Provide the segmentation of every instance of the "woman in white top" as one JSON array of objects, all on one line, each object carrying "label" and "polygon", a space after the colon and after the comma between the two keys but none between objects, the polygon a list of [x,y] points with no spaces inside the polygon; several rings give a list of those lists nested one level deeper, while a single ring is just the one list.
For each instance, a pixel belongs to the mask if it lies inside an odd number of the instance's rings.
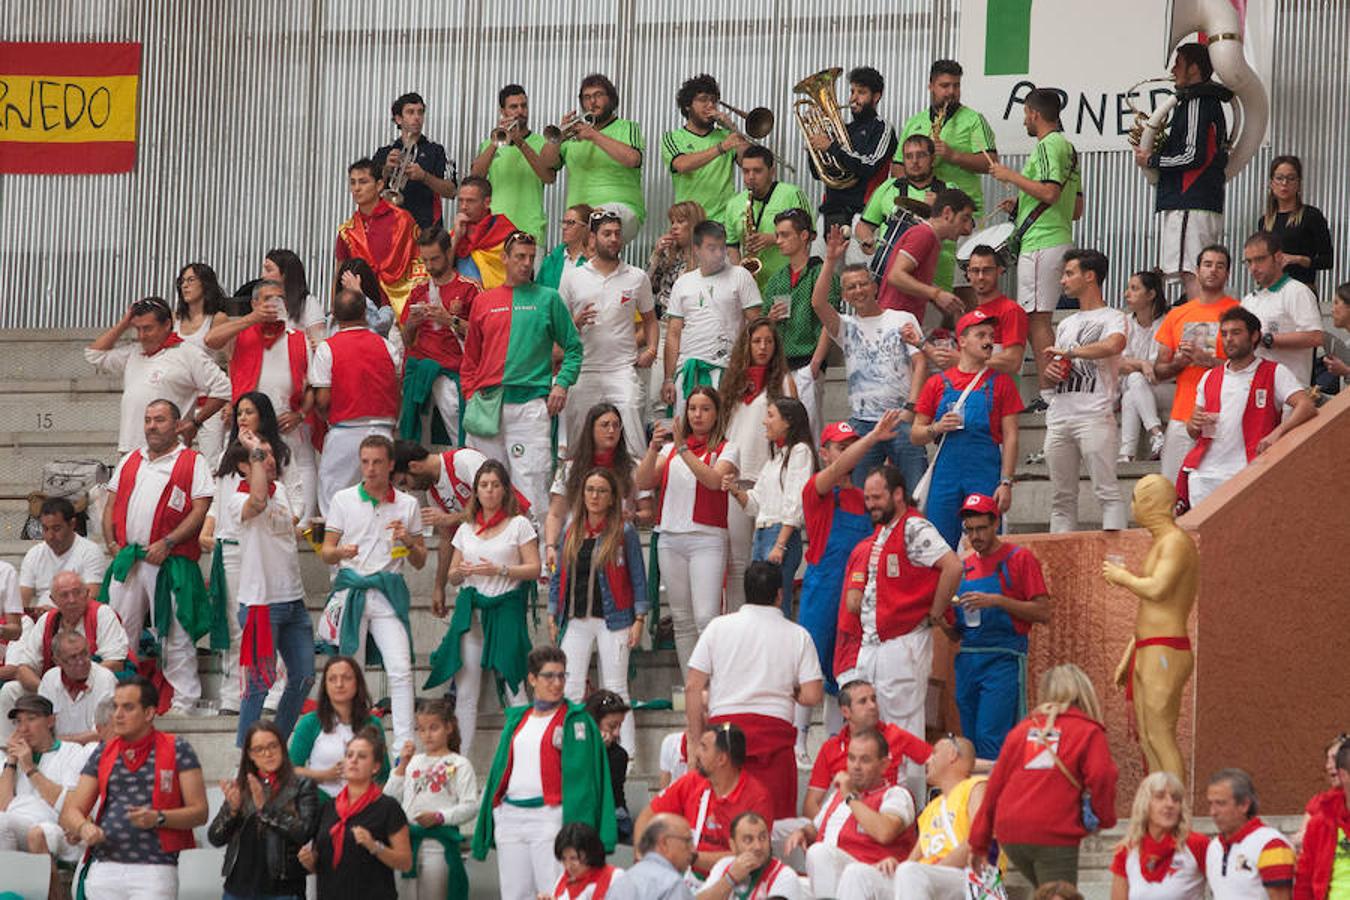
[{"label": "woman in white top", "polygon": [[[324,799],[333,799],[345,785],[344,764],[346,746],[356,733],[369,725],[382,732],[383,723],[372,711],[371,699],[360,665],[351,657],[338,655],[328,657],[318,682],[317,709],[301,716],[291,734],[288,752],[297,774],[315,780]],[[386,752],[377,781],[384,781],[391,768]]]},{"label": "woman in white top", "polygon": [[323,306],[319,299],[310,293],[303,264],[297,254],[290,250],[279,248],[268,251],[262,264],[261,275],[262,279],[278,281],[283,285],[288,326],[305,333],[312,347],[326,338]]},{"label": "woman in white top", "polygon": [[[177,297],[174,319],[174,332],[186,342],[194,344],[219,362],[219,357],[205,346],[205,337],[212,327],[226,320],[228,316],[223,310],[226,298],[211,267],[203,263],[191,263],[183,267],[175,281]],[[219,457],[224,439],[224,416],[219,412],[203,422],[196,436],[196,447],[212,465]],[[207,398],[201,397],[197,399],[199,406]]]},{"label": "woman in white top", "polygon": [[1191,831],[1191,820],[1184,786],[1176,776],[1162,771],[1148,775],[1136,790],[1125,838],[1117,848],[1110,869],[1113,874],[1111,900],[1201,900],[1205,894],[1206,882],[1204,868],[1208,838]]},{"label": "woman in white top", "polygon": [[1126,319],[1126,345],[1119,370],[1122,378],[1120,444],[1118,461],[1133,462],[1141,426],[1149,431],[1149,459],[1160,459],[1164,438],[1158,407],[1164,398],[1159,396],[1160,386],[1153,367],[1159,348],[1156,336],[1166,311],[1166,302],[1162,275],[1157,270],[1142,270],[1131,275],[1124,295],[1130,312]]},{"label": "woman in white top", "polygon": [[736,450],[722,437],[721,397],[712,386],[698,386],[690,393],[673,437],[658,423],[648,449],[635,476],[639,489],[658,490],[658,516],[652,541],[656,544],[659,573],[664,578],[680,665],[683,673],[700,632],[722,609],[722,592],[727,556],[728,498],[723,486],[726,475],[736,476],[739,459]]},{"label": "woman in white top", "polygon": [[[454,677],[456,687],[456,716],[465,754],[469,753],[476,730],[476,718],[484,670],[493,669],[498,688],[504,689],[507,705],[524,703],[525,660],[531,648],[526,611],[541,568],[536,531],[528,518],[521,514],[506,468],[497,460],[487,460],[474,477],[474,492],[464,508],[465,521],[454,533],[448,582],[458,588],[449,629],[431,658],[431,674],[423,688],[430,689]],[[442,617],[446,610],[433,610]]]},{"label": "woman in white top", "polygon": [[[783,353],[778,331],[770,319],[762,317],[750,323],[741,333],[732,351],[720,388],[725,410],[725,437],[738,454],[739,484],[744,489],[751,488],[769,457],[769,444],[764,431],[764,420],[770,402],[784,396],[796,398],[797,392]],[[752,553],[755,526],[754,515],[733,504],[728,517],[729,555],[726,612],[735,612],[744,602],[742,579]]]},{"label": "woman in white top", "polygon": [[383,791],[399,801],[410,824],[414,866],[403,878],[416,879],[411,900],[445,900],[453,871],[461,891],[467,891],[467,879],[458,847],[458,827],[476,818],[479,801],[477,779],[471,762],[460,754],[460,739],[451,704],[444,700],[421,700],[415,712],[417,739],[423,749],[418,753],[410,740],[399,752],[399,761]]}]

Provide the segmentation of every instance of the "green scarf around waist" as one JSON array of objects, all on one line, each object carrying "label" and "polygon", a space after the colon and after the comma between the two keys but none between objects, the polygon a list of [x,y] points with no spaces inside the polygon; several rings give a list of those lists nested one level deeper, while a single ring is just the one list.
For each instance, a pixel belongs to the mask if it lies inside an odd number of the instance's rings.
[{"label": "green scarf around waist", "polygon": [[714,386],[714,373],[723,371],[724,367],[715,365],[696,358],[688,358],[679,369],[678,375],[682,395],[686,400],[694,388],[698,386]]},{"label": "green scarf around waist", "polygon": [[[399,436],[406,440],[421,441],[421,415],[431,401],[433,385],[438,377],[445,376],[452,380],[459,395],[459,409],[463,410],[463,399],[458,373],[442,367],[436,360],[408,356],[405,360],[401,412],[398,426]],[[431,440],[434,444],[463,446],[464,439],[459,423],[445,423],[438,409],[432,404]],[[460,432],[453,441],[449,429],[453,426]]]},{"label": "green scarf around waist", "polygon": [[[205,635],[210,634],[210,647],[214,650],[227,650],[230,644],[226,609],[223,604],[216,605],[211,602],[197,562],[183,556],[169,555],[159,567],[152,607],[152,625],[161,644],[167,636],[172,620],[176,620],[194,643]],[[146,548],[138,544],[128,544],[118,552],[109,565],[101,586],[98,599],[106,605],[109,601],[109,587],[112,580],[124,583],[134,565],[146,557]]]},{"label": "green scarf around waist", "polygon": [[[376,590],[382,593],[403,625],[408,636],[410,659],[414,658],[410,619],[410,595],[405,581],[400,574],[382,571],[363,576],[350,568],[340,568],[329,597],[345,590],[347,594],[340,619],[339,634],[339,653],[353,657],[360,645],[360,627],[364,614],[367,590]],[[374,640],[367,640],[366,665],[382,665],[382,658]]]},{"label": "green scarf around waist", "polygon": [[475,610],[477,609],[483,633],[481,668],[496,672],[499,690],[503,683],[513,691],[518,691],[525,677],[525,661],[531,649],[526,612],[532,581],[500,595],[488,596],[471,587],[461,587],[456,595],[454,612],[448,630],[430,660],[431,672],[422,689],[431,689],[452,679],[461,667],[461,638],[471,629]]},{"label": "green scarf around waist", "polygon": [[408,824],[411,842],[412,858],[412,867],[401,876],[405,879],[413,879],[417,877],[417,871],[420,847],[424,839],[433,839],[442,846],[449,872],[446,894],[446,900],[468,900],[469,892],[469,884],[466,870],[459,852],[459,847],[463,839],[457,827],[443,824],[431,827],[425,827],[410,821]]}]

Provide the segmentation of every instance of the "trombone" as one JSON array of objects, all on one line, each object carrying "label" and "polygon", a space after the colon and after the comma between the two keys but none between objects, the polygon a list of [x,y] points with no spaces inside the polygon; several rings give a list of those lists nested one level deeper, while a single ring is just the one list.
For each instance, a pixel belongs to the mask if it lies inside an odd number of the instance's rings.
[{"label": "trombone", "polygon": [[[762,139],[771,132],[775,123],[774,113],[767,107],[756,107],[747,112],[720,100],[717,104],[744,120],[744,128],[738,128],[730,118],[723,114],[715,116],[728,130],[741,135],[751,144],[763,146]],[[796,169],[778,152],[773,151],[776,162],[786,170],[796,174]]]}]

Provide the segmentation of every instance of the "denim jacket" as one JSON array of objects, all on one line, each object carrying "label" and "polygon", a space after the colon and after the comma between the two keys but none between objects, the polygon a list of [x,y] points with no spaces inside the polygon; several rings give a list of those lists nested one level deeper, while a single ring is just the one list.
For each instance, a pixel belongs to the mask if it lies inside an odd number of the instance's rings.
[{"label": "denim jacket", "polygon": [[[618,609],[610,586],[602,571],[594,573],[600,590],[605,621],[608,630],[615,631],[631,627],[638,613],[646,613],[650,607],[647,597],[647,583],[640,539],[636,530],[630,523],[624,525],[624,569],[627,573],[634,601],[633,606],[624,610]],[[562,583],[562,567],[560,564],[550,576],[548,610],[560,627],[569,615],[572,601],[568,587]],[[562,559],[562,545],[566,533],[566,529],[556,548],[558,559]]]}]

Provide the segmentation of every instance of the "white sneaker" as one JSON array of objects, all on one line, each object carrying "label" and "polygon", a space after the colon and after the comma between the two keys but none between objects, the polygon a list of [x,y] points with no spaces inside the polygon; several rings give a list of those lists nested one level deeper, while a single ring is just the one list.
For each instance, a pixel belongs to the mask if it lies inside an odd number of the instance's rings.
[{"label": "white sneaker", "polygon": [[1165,436],[1163,432],[1150,433],[1149,445],[1150,459],[1155,461],[1160,460],[1162,451],[1165,443]]},{"label": "white sneaker", "polygon": [[807,749],[800,745],[795,746],[795,756],[797,768],[801,771],[811,771],[813,767],[813,762]]},{"label": "white sneaker", "polygon": [[1117,461],[1119,463],[1132,463],[1134,460],[1133,454],[1123,448],[1118,454]]}]

